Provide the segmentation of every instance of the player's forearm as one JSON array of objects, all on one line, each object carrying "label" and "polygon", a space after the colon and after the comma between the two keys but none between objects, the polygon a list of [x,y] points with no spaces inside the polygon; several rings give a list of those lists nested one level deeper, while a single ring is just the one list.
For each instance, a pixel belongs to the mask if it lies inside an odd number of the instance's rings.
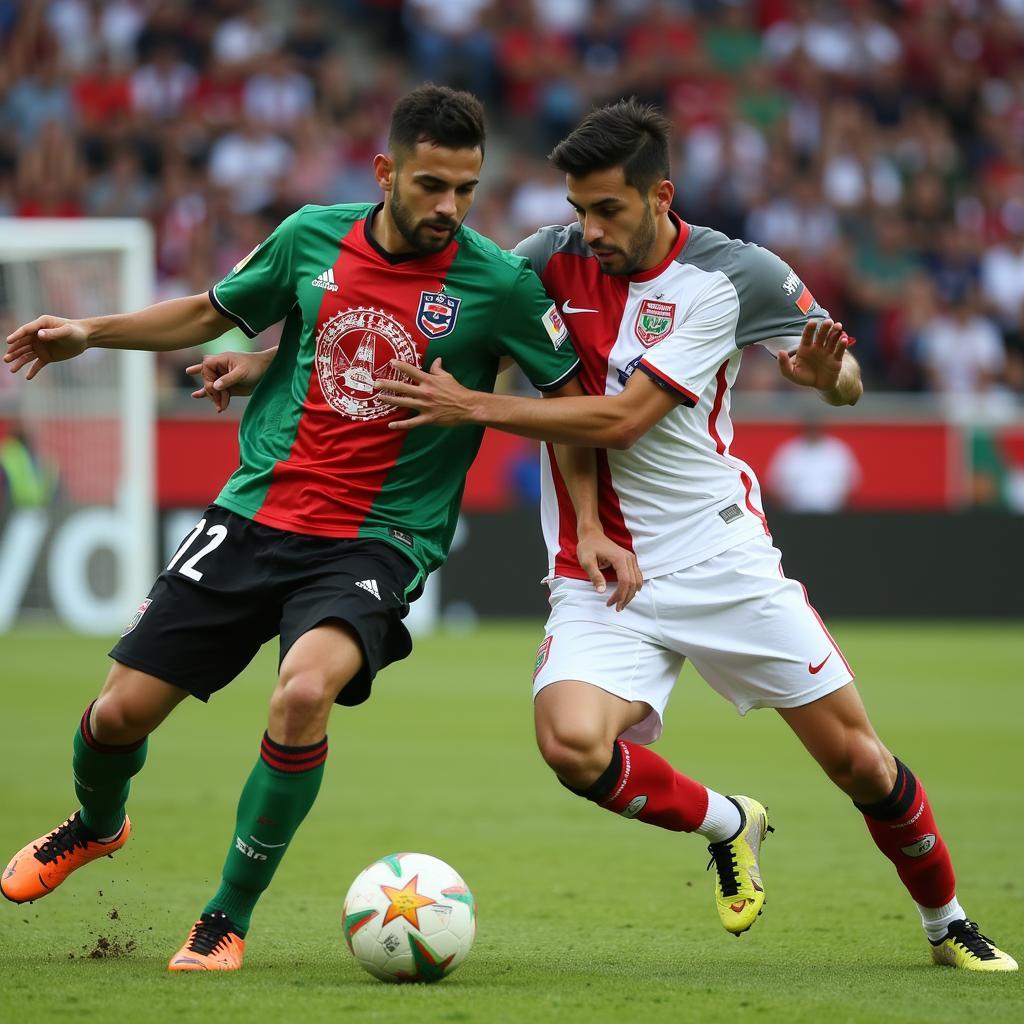
[{"label": "player's forearm", "polygon": [[601,529],[598,510],[596,451],[592,448],[558,444],[554,446],[555,459],[576,513],[578,534],[582,534],[588,529]]},{"label": "player's forearm", "polygon": [[217,338],[233,325],[217,311],[205,293],[164,301],[135,312],[87,318],[81,321],[88,334],[88,346],[92,348],[168,351],[196,346]]},{"label": "player's forearm", "polygon": [[628,406],[621,402],[621,396],[585,396],[544,400],[532,398],[478,393],[473,398],[470,409],[470,422],[541,441],[596,448],[628,448],[635,439]]},{"label": "player's forearm", "polygon": [[847,352],[844,356],[839,378],[835,386],[830,391],[818,391],[823,400],[830,405],[836,406],[855,405],[863,393],[863,387],[859,365],[854,357]]}]

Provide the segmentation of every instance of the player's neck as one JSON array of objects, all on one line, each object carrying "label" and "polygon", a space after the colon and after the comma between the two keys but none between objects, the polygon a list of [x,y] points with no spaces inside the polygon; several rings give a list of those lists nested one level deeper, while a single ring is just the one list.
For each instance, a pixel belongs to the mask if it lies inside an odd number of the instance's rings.
[{"label": "player's neck", "polygon": [[414,249],[399,230],[388,208],[387,202],[377,210],[370,223],[370,231],[378,246],[386,252],[395,256],[403,256],[415,253]]},{"label": "player's neck", "polygon": [[667,212],[656,219],[656,232],[655,243],[648,258],[640,269],[641,274],[658,266],[666,260],[674,247],[678,238],[680,229],[678,220]]}]

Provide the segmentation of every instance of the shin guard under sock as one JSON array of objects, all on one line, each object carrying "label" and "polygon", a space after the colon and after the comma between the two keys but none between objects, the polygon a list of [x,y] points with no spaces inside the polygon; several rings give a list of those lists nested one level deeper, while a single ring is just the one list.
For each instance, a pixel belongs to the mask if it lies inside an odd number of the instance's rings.
[{"label": "shin guard under sock", "polygon": [[290,747],[276,743],[265,732],[260,756],[243,789],[237,811],[235,835],[224,865],[221,886],[202,912],[222,910],[238,927],[243,938],[249,927],[252,913],[260,896],[270,883],[273,875],[296,831],[315,801],[323,776],[328,747],[326,738],[310,746]]},{"label": "shin guard under sock", "polygon": [[897,759],[897,776],[892,792],[881,801],[871,804],[854,803],[864,816],[871,835],[879,849],[895,866],[900,878],[915,901],[922,907],[939,908],[951,903],[955,896],[955,878],[949,852],[939,832],[925,791],[911,771]]},{"label": "shin guard under sock", "polygon": [[120,746],[100,743],[93,735],[90,720],[93,704],[90,704],[83,715],[73,741],[73,771],[75,791],[81,804],[80,818],[85,827],[102,839],[111,838],[118,833],[125,819],[125,805],[129,794],[131,778],[140,771],[146,760],[148,741],[144,738],[132,744]]},{"label": "shin guard under sock", "polygon": [[708,790],[701,784],[679,773],[662,757],[643,746],[619,739],[613,744],[612,759],[607,769],[589,789],[576,792],[603,807],[625,817],[632,818],[673,831],[692,832],[699,830],[705,819],[708,807]]}]

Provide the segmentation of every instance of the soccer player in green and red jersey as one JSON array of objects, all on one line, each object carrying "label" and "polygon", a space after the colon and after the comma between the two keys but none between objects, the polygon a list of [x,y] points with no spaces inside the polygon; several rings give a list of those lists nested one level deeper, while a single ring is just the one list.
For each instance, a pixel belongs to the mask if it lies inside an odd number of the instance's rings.
[{"label": "soccer player in green and red jersey", "polygon": [[[78,320],[44,315],[10,334],[4,361],[31,379],[48,363],[77,356],[90,347],[167,351],[199,345],[238,325],[251,336],[284,318],[280,347],[241,421],[240,466],[171,559],[111,653],[114,663],[99,696],[84,712],[74,738],[73,775],[81,810],[16,854],[0,879],[3,896],[18,903],[42,898],[78,867],[121,848],[131,833],[125,807],[131,779],[144,765],[149,734],[190,694],[204,701],[239,674],[265,641],[280,635],[280,671],[258,760],[243,790],[221,883],[169,967],[174,971],[238,969],[253,909],[317,794],[327,754],[326,726],[332,704],[355,705],[367,699],[375,673],[412,650],[402,619],[450,545],[466,475],[483,433],[476,427],[401,434],[387,427],[401,412],[382,402],[374,380],[388,374],[391,359],[426,366],[439,357],[472,388],[490,390],[503,358],[512,358],[543,393],[578,394],[578,360],[560,317],[528,263],[462,226],[477,184],[484,150],[483,111],[475,97],[427,85],[400,100],[392,119],[388,151],[373,161],[383,203],[302,208],[207,293],[164,302],[135,313]],[[596,587],[605,587],[597,565],[612,564],[620,580],[610,601],[624,607],[640,582],[634,557],[606,540],[598,527],[593,453],[567,448],[558,453],[579,502]]]}]

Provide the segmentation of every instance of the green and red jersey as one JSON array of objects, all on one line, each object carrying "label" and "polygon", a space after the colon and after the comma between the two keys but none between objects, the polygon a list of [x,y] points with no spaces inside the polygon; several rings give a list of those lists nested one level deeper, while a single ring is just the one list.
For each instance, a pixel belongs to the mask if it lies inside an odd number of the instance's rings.
[{"label": "green and red jersey", "polygon": [[209,292],[214,306],[251,336],[285,318],[278,353],[251,398],[240,425],[240,464],[215,503],[263,524],[296,533],[345,538],[378,538],[404,551],[425,573],[439,567],[449,549],[467,473],[482,438],[482,428],[470,426],[393,431],[387,425],[407,412],[384,404],[373,380],[396,375],[388,363],[394,357],[427,369],[436,358],[468,388],[492,391],[501,357],[511,356],[539,390],[556,390],[575,375],[579,363],[559,314],[527,262],[463,226],[437,255],[390,255],[372,238],[371,225],[376,206],[361,204],[302,208],[284,221],[267,240]]}]

